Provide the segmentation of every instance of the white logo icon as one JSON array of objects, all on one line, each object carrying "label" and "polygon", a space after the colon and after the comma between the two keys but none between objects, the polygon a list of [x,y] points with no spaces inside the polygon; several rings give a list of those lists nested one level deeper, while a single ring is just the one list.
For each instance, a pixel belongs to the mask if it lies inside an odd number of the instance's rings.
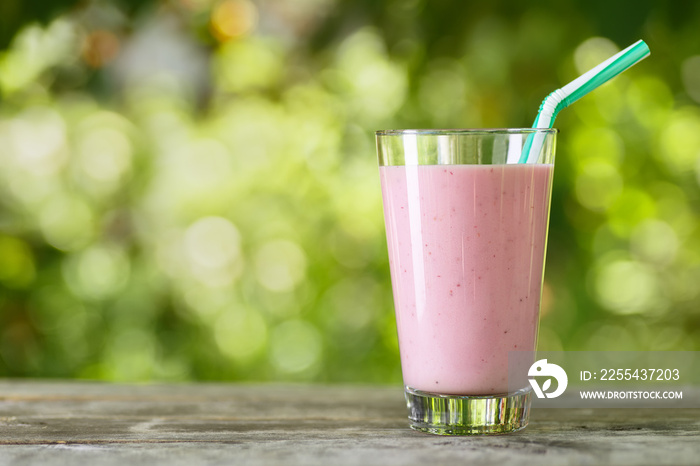
[{"label": "white logo icon", "polygon": [[[538,398],[555,398],[561,395],[566,389],[568,382],[568,378],[565,371],[558,365],[547,362],[547,359],[542,359],[535,362],[528,371],[529,381]],[[548,378],[544,383],[541,388],[535,378],[533,378],[539,376],[553,377],[557,382],[557,386],[556,390],[550,393],[546,393],[551,385],[552,379]]]}]

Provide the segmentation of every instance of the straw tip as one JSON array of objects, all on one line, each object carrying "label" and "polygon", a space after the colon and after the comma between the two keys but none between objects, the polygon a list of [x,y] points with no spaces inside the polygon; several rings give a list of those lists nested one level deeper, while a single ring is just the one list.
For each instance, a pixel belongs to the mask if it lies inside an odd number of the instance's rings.
[{"label": "straw tip", "polygon": [[650,50],[648,45],[644,40],[640,39],[634,45],[633,43],[633,47],[638,48],[644,51],[646,55],[650,55]]}]

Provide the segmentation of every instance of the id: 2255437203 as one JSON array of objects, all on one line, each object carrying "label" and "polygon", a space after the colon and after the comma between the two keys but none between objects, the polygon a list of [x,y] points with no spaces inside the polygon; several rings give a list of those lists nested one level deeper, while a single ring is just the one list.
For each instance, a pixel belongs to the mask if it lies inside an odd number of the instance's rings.
[{"label": "id: 2255437203", "polygon": [[631,369],[603,369],[593,372],[584,370],[580,372],[580,380],[585,381],[593,380],[608,381],[628,381],[632,380],[639,381],[678,381],[680,377],[679,369],[653,369],[655,368]]}]

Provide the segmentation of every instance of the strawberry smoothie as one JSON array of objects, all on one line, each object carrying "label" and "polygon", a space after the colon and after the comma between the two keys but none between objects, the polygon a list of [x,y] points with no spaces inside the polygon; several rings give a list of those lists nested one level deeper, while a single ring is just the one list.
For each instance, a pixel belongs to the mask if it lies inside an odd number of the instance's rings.
[{"label": "strawberry smoothie", "polygon": [[404,382],[406,386],[421,391],[454,395],[490,395],[508,393],[508,351],[534,351],[536,343],[550,201],[549,197],[553,164],[502,164],[497,165],[439,165],[381,166],[380,170],[392,281]]}]

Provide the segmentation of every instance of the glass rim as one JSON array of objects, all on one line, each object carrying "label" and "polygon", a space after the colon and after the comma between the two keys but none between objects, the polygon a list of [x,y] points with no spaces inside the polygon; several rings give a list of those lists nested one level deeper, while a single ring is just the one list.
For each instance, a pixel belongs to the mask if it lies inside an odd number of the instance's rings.
[{"label": "glass rim", "polygon": [[410,134],[417,135],[473,135],[496,134],[532,134],[537,133],[556,134],[560,130],[556,128],[483,128],[481,129],[403,129],[381,130],[375,131],[376,136],[398,136]]}]

